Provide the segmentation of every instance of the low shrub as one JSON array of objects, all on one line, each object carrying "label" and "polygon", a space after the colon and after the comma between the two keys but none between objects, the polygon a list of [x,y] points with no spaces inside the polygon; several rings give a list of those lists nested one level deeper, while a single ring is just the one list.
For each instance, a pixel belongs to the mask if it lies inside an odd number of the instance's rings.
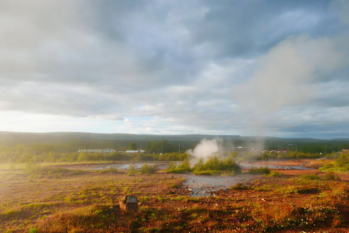
[{"label": "low shrub", "polygon": [[233,171],[229,172],[225,172],[221,173],[221,176],[234,176],[235,174],[235,172]]},{"label": "low shrub", "polygon": [[255,186],[253,189],[257,191],[269,191],[273,189],[275,187],[271,185],[263,185],[261,186]]},{"label": "low shrub", "polygon": [[329,171],[333,172],[342,173],[347,173],[349,169],[349,168],[343,167],[333,167],[327,168],[321,167],[319,170],[319,171],[324,172],[331,172]]},{"label": "low shrub", "polygon": [[198,175],[199,174],[207,173],[208,174],[218,174],[222,172],[234,172],[234,174],[242,173],[241,172],[241,167],[234,161],[233,157],[231,157],[220,159],[216,156],[211,156],[205,161],[202,159],[199,160],[194,167],[194,169],[193,173]]},{"label": "low shrub", "polygon": [[335,166],[338,167],[348,167],[349,163],[349,152],[344,152],[346,153],[341,153],[335,161]]},{"label": "low shrub", "polygon": [[334,164],[332,163],[327,163],[323,165],[323,168],[326,169],[333,168],[334,166]]},{"label": "low shrub", "polygon": [[259,168],[252,168],[249,170],[249,174],[263,174],[268,175],[270,173],[270,169],[267,167],[261,167]]},{"label": "low shrub", "polygon": [[144,164],[141,168],[140,170],[141,174],[152,174],[156,173],[157,169],[157,165],[153,165],[153,166],[146,164]]},{"label": "low shrub", "polygon": [[37,173],[37,172],[41,167],[38,163],[32,162],[27,162],[25,165],[25,172],[30,174]]},{"label": "low shrub", "polygon": [[316,194],[320,192],[320,191],[318,188],[309,186],[310,185],[286,185],[288,186],[281,187],[276,189],[275,192],[281,194]]},{"label": "low shrub", "polygon": [[325,172],[334,172],[345,173],[349,171],[349,153],[341,153],[336,160],[332,163],[328,163],[323,165],[324,166],[320,168],[320,171]]},{"label": "low shrub", "polygon": [[117,169],[113,167],[109,167],[108,169],[104,169],[99,171],[101,173],[115,173],[113,174],[118,173],[118,170]]},{"label": "low shrub", "polygon": [[282,177],[282,174],[277,171],[272,171],[266,176],[277,177]]},{"label": "low shrub", "polygon": [[311,175],[304,174],[306,175],[300,175],[299,177],[300,179],[309,180],[320,180],[321,178],[321,177],[315,174],[309,174]]},{"label": "low shrub", "polygon": [[133,165],[130,165],[128,171],[128,175],[130,176],[134,176],[136,174],[136,170]]},{"label": "low shrub", "polygon": [[220,171],[214,170],[207,170],[199,171],[195,170],[192,172],[196,175],[216,175],[220,174]]},{"label": "low shrub", "polygon": [[296,186],[284,186],[286,187],[282,187],[275,190],[276,193],[285,194],[294,194],[292,193],[298,194],[299,192],[299,188]]},{"label": "low shrub", "polygon": [[193,170],[190,165],[190,163],[188,159],[185,159],[182,163],[177,166],[172,162],[170,162],[167,169],[166,168],[166,173],[182,173],[191,172]]},{"label": "low shrub", "polygon": [[41,166],[37,164],[32,164],[30,165],[26,165],[25,172],[29,174],[29,175],[38,176],[48,176],[59,177],[62,175],[80,175],[84,173],[84,171],[80,170],[75,170],[63,168],[54,168],[50,166]]},{"label": "low shrub", "polygon": [[31,228],[29,231],[29,233],[39,233],[39,230],[36,228]]},{"label": "low shrub", "polygon": [[242,183],[237,183],[237,184],[233,186],[232,185],[230,189],[237,190],[244,190],[248,189],[248,187],[243,185]]},{"label": "low shrub", "polygon": [[327,180],[341,180],[339,179],[341,178],[332,171],[328,171],[330,172],[326,172],[324,175],[324,179]]},{"label": "low shrub", "polygon": [[171,161],[171,163],[170,161],[166,170],[167,173],[170,173],[170,171],[174,171],[176,168],[176,167],[175,163]]},{"label": "low shrub", "polygon": [[190,164],[189,159],[185,159],[180,165],[178,165],[176,169],[181,172],[188,172],[192,171]]}]

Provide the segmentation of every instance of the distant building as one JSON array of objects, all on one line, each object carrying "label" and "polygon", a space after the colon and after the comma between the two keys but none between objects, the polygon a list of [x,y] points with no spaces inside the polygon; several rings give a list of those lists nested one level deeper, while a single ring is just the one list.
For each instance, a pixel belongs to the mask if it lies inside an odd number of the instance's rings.
[{"label": "distant building", "polygon": [[130,154],[137,153],[143,153],[146,151],[144,150],[126,150],[126,153]]},{"label": "distant building", "polygon": [[245,147],[239,146],[235,148],[235,151],[244,152],[244,151],[248,151],[249,149]]},{"label": "distant building", "polygon": [[97,152],[98,153],[111,153],[117,151],[114,149],[108,148],[106,149],[80,149],[77,151],[78,153],[82,152],[93,153]]},{"label": "distant building", "polygon": [[272,152],[270,153],[274,152],[279,153],[284,153],[288,152],[287,148],[286,150],[265,150],[262,152]]}]

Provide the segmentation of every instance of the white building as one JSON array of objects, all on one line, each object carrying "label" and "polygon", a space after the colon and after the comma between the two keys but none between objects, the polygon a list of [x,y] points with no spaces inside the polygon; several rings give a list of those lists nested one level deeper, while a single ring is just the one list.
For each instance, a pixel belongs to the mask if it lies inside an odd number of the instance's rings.
[{"label": "white building", "polygon": [[146,151],[144,150],[126,150],[127,155],[128,154],[139,153],[143,153]]},{"label": "white building", "polygon": [[78,153],[82,152],[93,153],[97,152],[98,153],[111,153],[117,151],[114,149],[108,148],[106,149],[80,149],[77,151]]}]

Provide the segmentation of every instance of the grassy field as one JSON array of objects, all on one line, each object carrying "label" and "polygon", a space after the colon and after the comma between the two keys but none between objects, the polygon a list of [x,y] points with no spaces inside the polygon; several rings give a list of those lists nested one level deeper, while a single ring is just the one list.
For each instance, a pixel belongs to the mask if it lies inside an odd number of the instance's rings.
[{"label": "grassy field", "polygon": [[[116,161],[87,161],[87,162],[80,163],[82,162],[51,162],[38,163],[42,166],[67,166],[80,165],[78,166],[87,165],[92,165],[97,164],[95,165],[112,164],[116,164],[121,163],[124,161],[118,162],[120,161],[114,162]],[[23,169],[26,167],[26,163],[0,163],[0,171],[2,171],[19,170]]]},{"label": "grassy field", "polygon": [[[240,184],[228,190],[216,192],[214,197],[188,197],[182,184],[183,180],[180,174],[166,174],[160,171],[155,174],[147,175],[136,174],[130,177],[126,172],[119,172],[115,170],[97,171],[86,171],[42,168],[27,172],[17,170],[0,173],[0,232],[29,232],[33,233],[42,232],[302,232],[347,232],[349,211],[349,185],[346,181],[334,180],[325,180],[323,174],[318,172],[319,176],[295,176],[286,174],[282,177],[272,177],[256,181],[247,185]],[[122,197],[127,194],[137,195],[140,204],[138,213],[119,211],[116,207]]]}]

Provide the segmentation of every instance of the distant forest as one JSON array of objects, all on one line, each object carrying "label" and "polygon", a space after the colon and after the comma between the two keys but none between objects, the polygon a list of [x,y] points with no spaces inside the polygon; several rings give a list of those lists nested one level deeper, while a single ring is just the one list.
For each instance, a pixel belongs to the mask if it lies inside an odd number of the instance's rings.
[{"label": "distant forest", "polygon": [[[104,134],[82,133],[20,133],[0,132],[0,157],[5,158],[23,156],[22,154],[34,155],[38,156],[43,155],[48,156],[49,154],[60,153],[71,154],[75,153],[80,149],[105,149],[109,148],[118,151],[123,151],[128,149],[130,143],[134,143],[137,150],[140,149],[146,150],[147,154],[164,154],[169,153],[182,154],[187,150],[195,147],[203,138],[212,139],[217,137],[222,138],[225,143],[239,147],[247,148],[253,146],[255,142],[263,142],[265,150],[286,150],[304,153],[316,153],[329,154],[340,151],[343,149],[349,149],[349,139],[334,139],[330,140],[310,139],[280,138],[276,138],[268,137],[264,138],[258,137],[247,137],[220,135],[222,136],[208,135],[144,135],[122,134]],[[74,155],[76,160],[78,155],[76,154]],[[183,157],[174,159],[174,160],[181,159]]]}]

